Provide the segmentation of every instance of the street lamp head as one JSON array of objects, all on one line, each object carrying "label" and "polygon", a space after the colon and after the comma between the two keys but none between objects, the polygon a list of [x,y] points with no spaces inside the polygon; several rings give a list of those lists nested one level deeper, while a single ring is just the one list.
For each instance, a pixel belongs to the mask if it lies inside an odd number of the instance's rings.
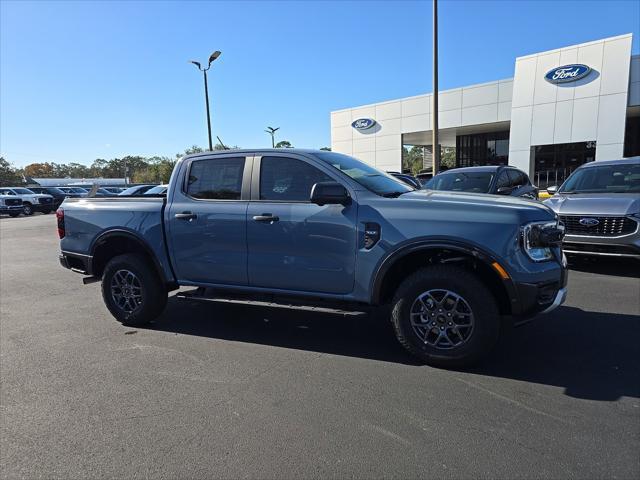
[{"label": "street lamp head", "polygon": [[199,62],[191,60],[190,63],[191,63],[197,66],[199,70],[200,68],[201,70],[201,64]]},{"label": "street lamp head", "polygon": [[221,52],[219,51],[215,51],[210,55],[209,60],[209,65],[218,58],[221,54]]}]

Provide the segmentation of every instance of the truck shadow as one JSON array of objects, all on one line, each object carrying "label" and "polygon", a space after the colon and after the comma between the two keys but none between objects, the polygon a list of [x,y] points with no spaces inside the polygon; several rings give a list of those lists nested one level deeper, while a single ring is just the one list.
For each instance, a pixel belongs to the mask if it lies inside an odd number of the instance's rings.
[{"label": "truck shadow", "polygon": [[568,260],[571,270],[594,274],[618,276],[619,277],[640,278],[640,261],[633,259],[609,258],[604,259],[596,257],[569,256]]},{"label": "truck shadow", "polygon": [[[563,387],[566,395],[578,398],[603,401],[614,401],[623,396],[640,398],[640,317],[631,315],[588,312],[573,307],[561,307],[553,313],[521,327],[506,330],[492,354],[484,362],[466,372]],[[389,322],[375,319],[370,316],[344,316],[259,307],[239,304],[200,303],[171,297],[163,315],[148,328],[159,331],[302,350],[417,366],[421,365],[397,343]]]}]

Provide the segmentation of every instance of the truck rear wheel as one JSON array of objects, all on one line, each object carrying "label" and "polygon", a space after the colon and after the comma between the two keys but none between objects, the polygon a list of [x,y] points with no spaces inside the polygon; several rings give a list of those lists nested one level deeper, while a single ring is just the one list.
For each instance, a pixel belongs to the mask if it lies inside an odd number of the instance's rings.
[{"label": "truck rear wheel", "polygon": [[152,265],[140,255],[134,254],[127,254],[117,256],[110,260],[104,270],[102,280],[102,293],[104,302],[112,315],[123,324],[136,326],[145,324],[150,322],[159,316],[165,308],[167,300],[167,292]]},{"label": "truck rear wheel", "polygon": [[473,273],[458,267],[446,265],[439,265],[419,270],[401,283],[393,299],[391,319],[398,340],[408,351],[426,363],[435,366],[449,368],[466,367],[478,361],[492,349],[498,339],[500,331],[500,318],[497,303],[492,294]]}]

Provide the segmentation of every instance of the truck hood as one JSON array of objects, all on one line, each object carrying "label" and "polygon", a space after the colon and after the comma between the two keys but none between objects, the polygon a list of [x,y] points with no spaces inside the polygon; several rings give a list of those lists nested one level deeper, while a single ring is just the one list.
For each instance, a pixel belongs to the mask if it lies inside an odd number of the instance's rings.
[{"label": "truck hood", "polygon": [[523,217],[533,220],[544,219],[555,216],[554,212],[549,208],[538,201],[510,196],[471,193],[465,192],[438,191],[434,190],[417,190],[401,195],[400,199],[419,202],[429,202],[446,203],[452,205],[459,204],[459,208],[463,209],[471,207],[474,209],[492,210],[518,210]]},{"label": "truck hood", "polygon": [[561,192],[548,199],[543,203],[560,215],[613,215],[620,216],[640,213],[640,194],[630,193],[592,193],[564,195]]}]

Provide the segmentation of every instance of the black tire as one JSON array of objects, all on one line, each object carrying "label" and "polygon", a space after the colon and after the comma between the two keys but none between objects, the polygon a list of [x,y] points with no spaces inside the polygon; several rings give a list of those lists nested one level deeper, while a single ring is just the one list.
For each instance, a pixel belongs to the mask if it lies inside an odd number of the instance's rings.
[{"label": "black tire", "polygon": [[15,218],[19,216],[20,214],[20,212],[11,212],[13,213],[9,213],[9,216],[13,218]]},{"label": "black tire", "polygon": [[[491,350],[497,341],[500,333],[500,315],[496,300],[493,295],[473,273],[459,267],[444,265],[437,265],[419,270],[403,281],[397,290],[392,303],[391,319],[398,341],[411,353],[429,365],[447,368],[460,368],[467,367],[477,362]],[[426,316],[428,320],[416,331],[412,325],[410,312],[415,303],[424,292],[435,291],[437,296],[442,294],[437,290],[446,290],[462,298],[471,310],[472,319],[459,320],[459,323],[472,323],[472,328],[461,327],[456,331],[463,332],[468,336],[456,333],[451,337],[449,332],[456,332],[455,320],[452,328],[447,326],[452,324],[446,316],[449,311],[444,307],[444,315],[435,305],[431,311],[425,308],[424,313],[413,314],[417,322],[423,322]],[[426,339],[434,338],[438,329],[448,332],[440,344],[438,340],[427,343]],[[422,339],[418,334],[423,331],[426,332]],[[460,344],[449,342],[450,337]],[[455,297],[449,296],[449,302]]]},{"label": "black tire", "polygon": [[46,214],[50,214],[52,210],[50,209],[43,209],[41,212],[41,213]]},{"label": "black tire", "polygon": [[[102,280],[102,294],[104,302],[112,315],[120,322],[126,325],[139,326],[149,323],[161,314],[167,304],[167,291],[154,267],[143,256],[136,254],[123,254],[115,257],[109,261],[104,270]],[[136,292],[140,293],[140,299],[129,298],[124,300],[126,308],[119,304],[114,297],[118,297],[118,288],[113,285],[120,283],[113,278],[118,274],[118,278],[122,278],[122,271],[127,271],[133,274],[137,280]],[[135,304],[135,308],[131,308]]]},{"label": "black tire", "polygon": [[34,212],[33,207],[31,203],[25,202],[23,205],[23,214],[27,216],[29,216],[33,215]]}]

